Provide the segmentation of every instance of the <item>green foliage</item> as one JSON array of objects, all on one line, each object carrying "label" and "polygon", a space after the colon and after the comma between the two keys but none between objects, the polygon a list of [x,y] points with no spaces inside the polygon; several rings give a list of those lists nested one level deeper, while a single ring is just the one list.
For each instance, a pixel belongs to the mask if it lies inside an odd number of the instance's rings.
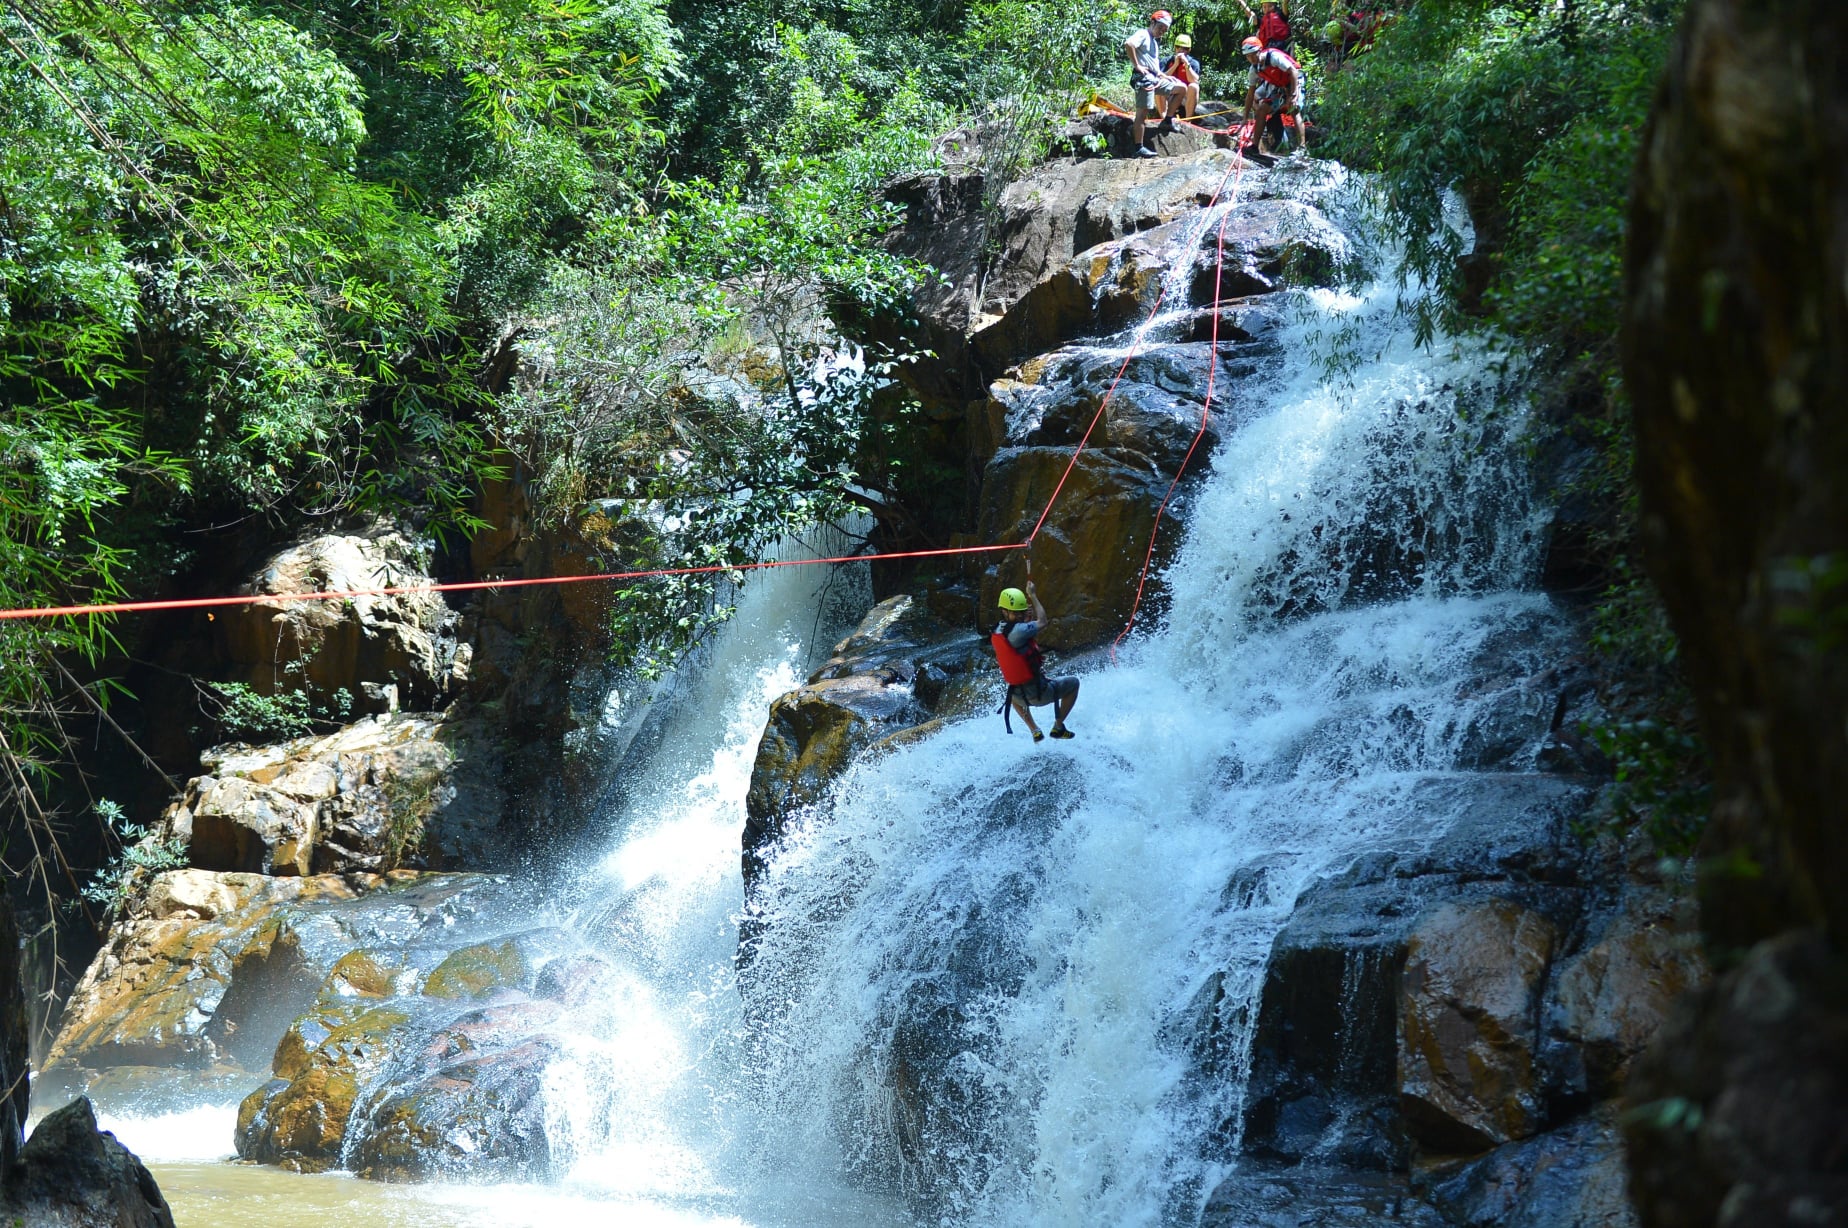
[{"label": "green foliage", "polygon": [[119,804],[105,798],[96,801],[93,808],[97,819],[119,840],[120,850],[109,862],[95,871],[80,892],[82,898],[98,906],[104,917],[113,917],[149,878],[165,871],[184,867],[189,863],[186,841],[175,837],[162,838],[153,835],[146,827],[129,822]]},{"label": "green foliage", "polygon": [[257,692],[246,683],[205,683],[201,692],[202,708],[213,723],[213,741],[231,741],[262,744],[303,736],[322,726],[342,723],[352,715],[352,696],[347,690],[337,690],[328,702],[318,702],[306,691],[280,691],[266,695]]},{"label": "green foliage", "polygon": [[[1623,207],[1630,163],[1681,0],[1592,0],[1564,6],[1541,0],[1494,4],[1481,0],[1425,0],[1382,33],[1375,53],[1357,59],[1326,83],[1327,112],[1337,137],[1329,151],[1357,166],[1377,171],[1385,218],[1402,249],[1400,276],[1441,293],[1411,300],[1426,334],[1469,326],[1465,314],[1487,311],[1515,333],[1565,345],[1611,337],[1597,325],[1615,318]],[[1457,213],[1459,204],[1475,234],[1475,263]],[[1493,273],[1493,298],[1481,304],[1482,283]]]}]

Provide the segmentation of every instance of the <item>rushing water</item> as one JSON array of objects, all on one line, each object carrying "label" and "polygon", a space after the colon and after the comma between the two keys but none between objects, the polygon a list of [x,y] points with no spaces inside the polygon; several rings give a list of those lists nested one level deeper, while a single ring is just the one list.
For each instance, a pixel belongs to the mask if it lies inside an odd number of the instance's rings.
[{"label": "rushing water", "polygon": [[229,1121],[111,1122],[152,1155],[184,1223],[519,1224],[900,1224],[1130,1226],[1188,1222],[1233,1163],[1252,1030],[1270,944],[1304,888],[1369,851],[1415,848],[1439,835],[1469,795],[1428,786],[1459,778],[1486,699],[1465,685],[1485,653],[1514,643],[1533,660],[1558,650],[1565,631],[1531,583],[1540,518],[1520,465],[1520,408],[1497,402],[1494,355],[1416,350],[1386,288],[1362,294],[1304,293],[1279,352],[1300,357],[1308,332],[1341,332],[1359,358],[1339,381],[1276,355],[1226,390],[1227,400],[1262,405],[1222,440],[1212,476],[1188,497],[1188,534],[1170,573],[1167,623],[1084,680],[1071,743],[1034,746],[984,714],[849,772],[826,819],[797,824],[769,869],[759,903],[769,935],[741,990],[732,966],[742,892],[737,865],[744,793],[768,702],[797,683],[834,629],[818,616],[820,569],[762,575],[705,660],[664,700],[654,750],[612,817],[610,850],[561,901],[561,920],[620,970],[614,989],[574,1015],[567,1050],[546,1078],[547,1138],[566,1172],[553,1187],[375,1186],[338,1175],[308,1178],[204,1163],[228,1152]]}]

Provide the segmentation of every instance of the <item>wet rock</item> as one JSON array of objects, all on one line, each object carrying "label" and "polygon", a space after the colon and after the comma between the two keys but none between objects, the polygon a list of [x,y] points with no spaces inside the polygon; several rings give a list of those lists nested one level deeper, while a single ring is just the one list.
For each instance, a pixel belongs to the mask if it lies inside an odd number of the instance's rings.
[{"label": "wet rock", "polygon": [[[1513,907],[1541,915],[1561,934],[1573,930],[1583,906],[1569,825],[1592,802],[1593,792],[1552,778],[1521,774],[1472,773],[1432,777],[1415,785],[1405,804],[1426,813],[1452,816],[1441,837],[1396,850],[1383,850],[1304,890],[1272,945],[1252,1040],[1243,1137],[1249,1152],[1287,1161],[1316,1160],[1359,1169],[1396,1169],[1406,1163],[1410,1139],[1400,1111],[1399,1049],[1402,982],[1412,936],[1424,920],[1444,904]],[[1223,1048],[1237,1037],[1233,1022],[1206,1008],[1191,1029],[1194,1058],[1208,1071],[1237,1069]],[[1242,908],[1279,908],[1278,886],[1259,873],[1227,885],[1227,904]]]},{"label": "wet rock", "polygon": [[[1238,408],[1221,397],[1201,432],[1211,347],[1197,344],[1163,344],[1139,353],[1126,362],[1119,351],[1073,346],[1045,356],[1035,368],[1033,382],[1003,379],[990,387],[991,403],[1002,424],[1001,440],[1011,446],[1075,447],[1096,419],[1087,447],[1124,453],[1172,477],[1200,435],[1192,464],[1203,465],[1229,424],[1238,421]],[[1221,347],[1221,377],[1242,369],[1247,360],[1234,346]],[[1215,386],[1223,392],[1227,382],[1222,378]]]},{"label": "wet rock", "polygon": [[473,1180],[540,1180],[549,1175],[550,1147],[545,1127],[544,1081],[547,1064],[560,1052],[560,1042],[543,1031],[557,1018],[559,1007],[548,1001],[523,1001],[473,1011],[438,1031],[418,1055],[394,1067],[390,1078],[353,1127],[354,1166],[363,1176],[386,1180],[413,1180],[464,1176]]},{"label": "wet rock", "polygon": [[1403,1175],[1341,1169],[1318,1165],[1285,1168],[1246,1161],[1211,1193],[1200,1219],[1200,1228],[1401,1228],[1444,1228],[1445,1220],[1416,1197]]},{"label": "wet rock", "polygon": [[1608,924],[1602,935],[1586,949],[1563,961],[1548,988],[1545,1021],[1549,1052],[1564,1068],[1558,1080],[1562,1091],[1599,1101],[1620,1093],[1633,1060],[1656,1036],[1676,999],[1705,981],[1708,973],[1693,930],[1666,899],[1646,897],[1640,889],[1631,893],[1637,898]]},{"label": "wet rock", "polygon": [[490,908],[504,885],[488,876],[427,874],[279,877],[186,870],[160,875],[144,898],[119,923],[72,993],[40,1082],[77,1093],[118,1067],[174,1066],[196,1071],[264,1071],[288,1026],[315,1001],[323,983],[337,966],[353,985],[369,982],[346,958],[356,950],[415,946],[440,940],[444,953],[458,945],[456,926]]},{"label": "wet rock", "polygon": [[921,724],[938,712],[966,711],[991,661],[981,635],[948,627],[916,599],[902,594],[877,604],[804,686],[775,700],[755,761],[746,803],[747,821],[743,839],[747,885],[759,867],[759,848],[777,837],[790,814],[822,800],[831,784],[862,750],[885,737]]},{"label": "wet rock", "polygon": [[163,833],[186,842],[190,863],[202,869],[284,875],[360,871],[376,873],[402,868],[463,864],[490,867],[507,858],[505,833],[498,830],[504,807],[497,754],[484,732],[467,723],[392,714],[365,720],[325,736],[301,738],[263,748],[224,747],[204,755],[205,774],[190,781],[181,798],[163,817]]},{"label": "wet rock", "polygon": [[1465,1164],[1425,1174],[1421,1184],[1427,1197],[1454,1228],[1633,1228],[1637,1221],[1629,1204],[1625,1163],[1611,1112],[1584,1118],[1566,1128],[1502,1146]]},{"label": "wet rock", "polygon": [[239,1108],[234,1142],[240,1159],[280,1165],[297,1171],[321,1171],[338,1165],[346,1138],[348,1121],[360,1090],[391,1057],[393,1036],[409,1022],[410,1014],[387,1003],[331,1001],[293,1022],[277,1047],[273,1067],[274,1078],[245,1098]]},{"label": "wet rock", "polygon": [[[1034,577],[1051,619],[1039,640],[1048,649],[1069,650],[1095,645],[1116,636],[1126,622],[1155,522],[1155,515],[1171,477],[1111,453],[1089,450],[1080,454],[1033,547]],[[1073,457],[1069,447],[1007,448],[996,454],[984,477],[977,537],[984,541],[1018,541],[1031,531]],[[979,609],[992,611],[1001,588],[1025,581],[1018,562],[1011,560],[986,567],[980,574]],[[1157,544],[1157,568],[1170,553],[1180,534],[1172,523]],[[1184,509],[1171,502],[1167,516],[1176,519]]]},{"label": "wet rock", "polygon": [[1848,1224],[1848,961],[1817,931],[1781,935],[1754,948],[1740,963],[1679,1002],[1652,1047],[1635,1061],[1626,1090],[1622,1128],[1642,1223],[1667,1228],[1772,1228]]},{"label": "wet rock", "polygon": [[530,973],[524,956],[516,942],[510,940],[498,944],[486,943],[468,947],[450,954],[425,979],[422,992],[429,997],[453,999],[472,999],[484,997],[500,989],[522,987],[530,983]]},{"label": "wet rock", "polygon": [[1422,921],[1408,942],[1400,1005],[1399,1097],[1409,1131],[1422,1146],[1437,1153],[1466,1154],[1534,1134],[1544,1123],[1544,1105],[1537,1067],[1539,994],[1559,941],[1557,928],[1546,917],[1504,899],[1477,905],[1446,905]]},{"label": "wet rock", "polygon": [[99,1130],[90,1101],[80,1098],[43,1118],[0,1183],[0,1215],[8,1224],[36,1228],[173,1228],[174,1218],[149,1170],[111,1134]]},{"label": "wet rock", "polygon": [[[260,694],[307,690],[325,700],[344,690],[363,711],[433,707],[456,686],[455,618],[437,594],[414,593],[298,602],[257,601],[218,612],[212,623],[221,653],[234,677]],[[319,591],[346,591],[429,582],[421,550],[387,525],[361,533],[324,535],[290,547],[267,559],[243,590],[256,595]]]}]

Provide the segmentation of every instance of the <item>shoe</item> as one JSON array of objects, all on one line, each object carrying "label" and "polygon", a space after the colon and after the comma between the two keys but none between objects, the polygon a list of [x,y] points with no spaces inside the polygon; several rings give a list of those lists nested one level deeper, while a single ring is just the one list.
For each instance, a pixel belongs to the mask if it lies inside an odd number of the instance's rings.
[{"label": "shoe", "polygon": [[[1037,729],[1032,731],[1032,736],[1034,743],[1039,743],[1045,739],[1045,734]],[[1058,736],[1056,730],[1053,736]]]},{"label": "shoe", "polygon": [[1134,156],[1140,158],[1151,158],[1160,157],[1159,152],[1146,146],[1139,146]]},{"label": "shoe", "polygon": [[1055,725],[1050,732],[1050,736],[1055,739],[1067,740],[1075,738],[1075,734],[1063,725]]},{"label": "shoe", "polygon": [[1175,119],[1171,116],[1163,119],[1157,127],[1156,131],[1161,134],[1172,134],[1175,130]]}]

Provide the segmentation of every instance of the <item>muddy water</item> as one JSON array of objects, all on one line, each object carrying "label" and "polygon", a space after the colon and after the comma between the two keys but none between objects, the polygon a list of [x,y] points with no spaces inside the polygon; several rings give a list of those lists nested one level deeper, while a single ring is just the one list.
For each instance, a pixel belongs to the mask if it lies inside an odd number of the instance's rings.
[{"label": "muddy water", "polygon": [[342,1173],[301,1175],[266,1167],[220,1162],[151,1163],[151,1168],[173,1210],[179,1228],[593,1228],[782,1228],[841,1228],[864,1223],[865,1201],[845,1206],[794,1195],[768,1219],[759,1205],[746,1217],[727,1208],[722,1193],[706,1204],[623,1197],[608,1188],[516,1185],[385,1185]]}]

